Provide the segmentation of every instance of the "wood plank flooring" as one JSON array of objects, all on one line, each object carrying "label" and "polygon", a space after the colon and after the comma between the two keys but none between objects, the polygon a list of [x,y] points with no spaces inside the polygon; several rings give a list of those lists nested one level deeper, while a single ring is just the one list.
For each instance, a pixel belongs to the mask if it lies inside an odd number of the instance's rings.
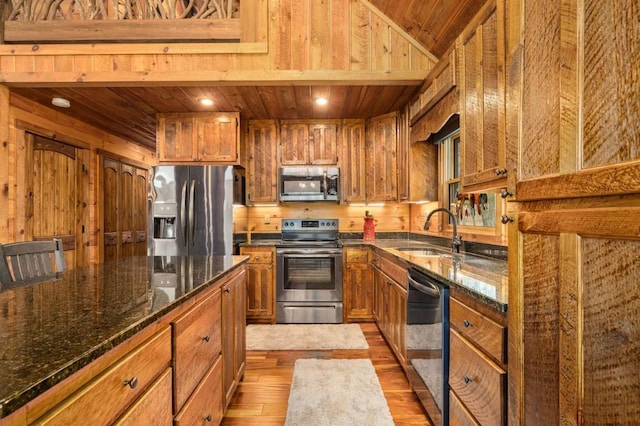
[{"label": "wood plank flooring", "polygon": [[369,345],[369,349],[363,350],[295,351],[247,351],[247,363],[244,378],[228,408],[222,423],[224,425],[284,425],[290,388],[295,360],[301,358],[342,359],[370,358],[376,371],[394,421],[396,425],[431,425],[425,414],[422,406],[410,386],[400,365],[377,327],[374,323],[362,323],[361,327]]}]

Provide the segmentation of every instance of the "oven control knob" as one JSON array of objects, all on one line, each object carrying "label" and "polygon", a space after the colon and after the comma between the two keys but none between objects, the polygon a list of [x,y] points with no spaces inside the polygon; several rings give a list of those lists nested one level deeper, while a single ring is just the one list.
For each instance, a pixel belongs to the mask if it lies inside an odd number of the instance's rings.
[{"label": "oven control knob", "polygon": [[286,222],[284,224],[285,227],[289,226],[289,224],[290,223]]}]

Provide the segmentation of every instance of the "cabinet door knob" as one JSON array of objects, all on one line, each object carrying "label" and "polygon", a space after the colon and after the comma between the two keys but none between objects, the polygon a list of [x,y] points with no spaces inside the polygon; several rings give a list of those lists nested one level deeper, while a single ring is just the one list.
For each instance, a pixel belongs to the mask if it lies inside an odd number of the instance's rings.
[{"label": "cabinet door knob", "polygon": [[206,422],[210,422],[212,421],[212,417],[210,413],[209,416],[208,414],[205,418],[204,416],[204,419]]},{"label": "cabinet door knob", "polygon": [[463,323],[466,328],[473,326],[473,323],[469,322],[471,321],[465,320],[464,319]]},{"label": "cabinet door knob", "polygon": [[467,376],[463,376],[463,381],[467,384],[474,382],[473,381],[473,379]]},{"label": "cabinet door knob", "polygon": [[203,337],[202,336],[202,340],[205,342],[209,342],[210,341],[210,337],[211,336],[207,335]]},{"label": "cabinet door knob", "polygon": [[503,224],[507,224],[514,221],[514,219],[506,215],[502,215],[501,220],[501,221]]},{"label": "cabinet door knob", "polygon": [[134,389],[137,387],[138,381],[137,376],[136,378],[135,376],[128,380],[124,380],[123,384],[126,386],[128,386],[132,389]]},{"label": "cabinet door knob", "polygon": [[232,291],[231,290],[230,288],[226,288],[225,291],[226,294],[228,294]]},{"label": "cabinet door knob", "polygon": [[502,198],[506,198],[513,195],[513,193],[509,192],[506,188],[502,188],[500,192],[500,194]]}]

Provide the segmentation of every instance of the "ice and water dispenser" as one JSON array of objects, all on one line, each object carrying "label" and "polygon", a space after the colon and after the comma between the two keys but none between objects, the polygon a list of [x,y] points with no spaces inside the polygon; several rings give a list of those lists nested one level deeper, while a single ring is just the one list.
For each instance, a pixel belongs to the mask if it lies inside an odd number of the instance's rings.
[{"label": "ice and water dispenser", "polygon": [[156,203],[153,204],[154,239],[176,239],[177,213],[177,203]]}]

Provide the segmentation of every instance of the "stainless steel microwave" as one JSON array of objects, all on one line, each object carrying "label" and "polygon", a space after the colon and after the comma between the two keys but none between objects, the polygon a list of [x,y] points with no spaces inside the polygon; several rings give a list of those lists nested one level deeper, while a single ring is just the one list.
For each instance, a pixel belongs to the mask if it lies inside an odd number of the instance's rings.
[{"label": "stainless steel microwave", "polygon": [[279,198],[281,202],[291,202],[296,201],[300,202],[315,201],[339,201],[339,168],[333,167],[286,166],[279,169]]}]

